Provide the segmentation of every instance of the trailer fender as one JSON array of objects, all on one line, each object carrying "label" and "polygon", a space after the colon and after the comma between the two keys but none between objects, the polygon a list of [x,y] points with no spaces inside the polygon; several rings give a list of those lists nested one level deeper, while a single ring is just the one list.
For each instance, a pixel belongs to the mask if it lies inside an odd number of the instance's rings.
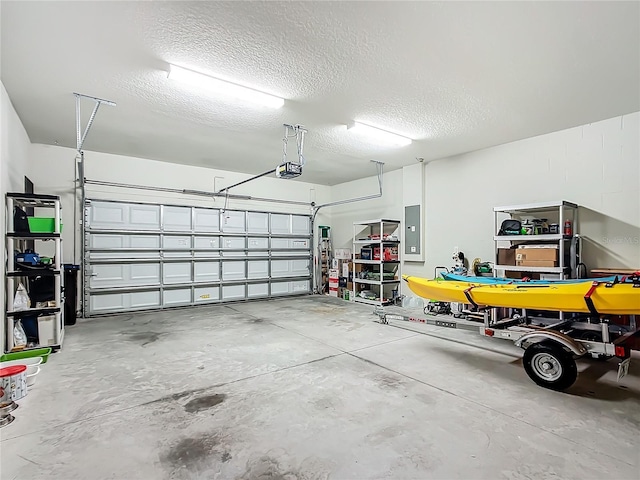
[{"label": "trailer fender", "polygon": [[515,345],[521,348],[527,348],[530,344],[550,341],[558,343],[568,350],[574,355],[580,357],[586,354],[587,350],[583,345],[572,338],[559,332],[550,330],[548,331],[538,331],[527,333],[522,336],[515,341]]}]

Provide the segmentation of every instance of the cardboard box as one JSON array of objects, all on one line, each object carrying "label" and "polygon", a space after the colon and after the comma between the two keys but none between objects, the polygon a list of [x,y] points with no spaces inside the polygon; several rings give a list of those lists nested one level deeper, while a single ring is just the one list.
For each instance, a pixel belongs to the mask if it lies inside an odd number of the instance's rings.
[{"label": "cardboard box", "polygon": [[373,258],[373,249],[369,247],[366,247],[361,249],[360,254],[361,259],[366,260],[372,260]]},{"label": "cardboard box", "polygon": [[363,264],[361,264],[349,262],[348,265],[348,269],[349,269],[347,277],[348,281],[351,282],[355,276],[355,278],[360,278],[360,275],[363,270]]},{"label": "cardboard box", "polygon": [[352,258],[352,254],[351,249],[346,249],[342,248],[344,249],[335,249],[334,252],[334,257],[341,260],[347,260]]},{"label": "cardboard box", "polygon": [[[557,262],[558,258],[558,249],[556,248],[542,247],[544,248],[517,248],[515,253],[516,257],[516,262],[525,261],[548,261]],[[517,265],[521,265],[519,262]],[[547,265],[550,266],[555,266],[553,265]]]},{"label": "cardboard box", "polygon": [[500,265],[505,265],[514,266],[516,261],[515,256],[515,249],[505,248],[498,248],[497,263]]}]

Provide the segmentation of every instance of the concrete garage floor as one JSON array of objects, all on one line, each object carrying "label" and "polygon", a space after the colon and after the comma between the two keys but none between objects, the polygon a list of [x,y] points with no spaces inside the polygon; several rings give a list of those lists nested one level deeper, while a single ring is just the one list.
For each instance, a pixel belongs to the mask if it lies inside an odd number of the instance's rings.
[{"label": "concrete garage floor", "polygon": [[15,412],[16,422],[2,429],[0,479],[289,479],[496,479],[639,479],[640,361],[632,362],[630,375],[617,385],[613,363],[583,362],[579,381],[566,393],[549,392],[530,381],[521,366],[521,351],[508,342],[484,338],[472,332],[414,326],[433,337],[373,322],[372,308],[325,297],[305,297],[93,319],[68,328],[63,351],[51,356],[29,394]]}]

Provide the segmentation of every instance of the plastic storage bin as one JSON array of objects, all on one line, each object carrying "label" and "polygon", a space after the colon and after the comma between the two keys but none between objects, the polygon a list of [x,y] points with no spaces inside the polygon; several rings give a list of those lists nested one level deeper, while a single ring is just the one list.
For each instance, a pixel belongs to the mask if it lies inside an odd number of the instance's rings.
[{"label": "plastic storage bin", "polygon": [[[46,217],[28,217],[29,228],[31,233],[53,233],[55,229],[55,219]],[[61,221],[60,226],[60,232],[62,232],[63,225]]]}]

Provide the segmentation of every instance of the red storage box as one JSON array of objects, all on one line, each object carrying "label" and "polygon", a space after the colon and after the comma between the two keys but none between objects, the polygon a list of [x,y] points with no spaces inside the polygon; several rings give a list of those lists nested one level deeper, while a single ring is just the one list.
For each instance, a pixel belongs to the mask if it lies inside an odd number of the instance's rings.
[{"label": "red storage box", "polygon": [[[382,259],[384,261],[396,261],[399,259],[398,254],[398,246],[391,246],[389,247],[384,247],[384,255]],[[381,260],[380,250],[381,251],[380,247],[374,247],[373,252],[373,260]]]}]

